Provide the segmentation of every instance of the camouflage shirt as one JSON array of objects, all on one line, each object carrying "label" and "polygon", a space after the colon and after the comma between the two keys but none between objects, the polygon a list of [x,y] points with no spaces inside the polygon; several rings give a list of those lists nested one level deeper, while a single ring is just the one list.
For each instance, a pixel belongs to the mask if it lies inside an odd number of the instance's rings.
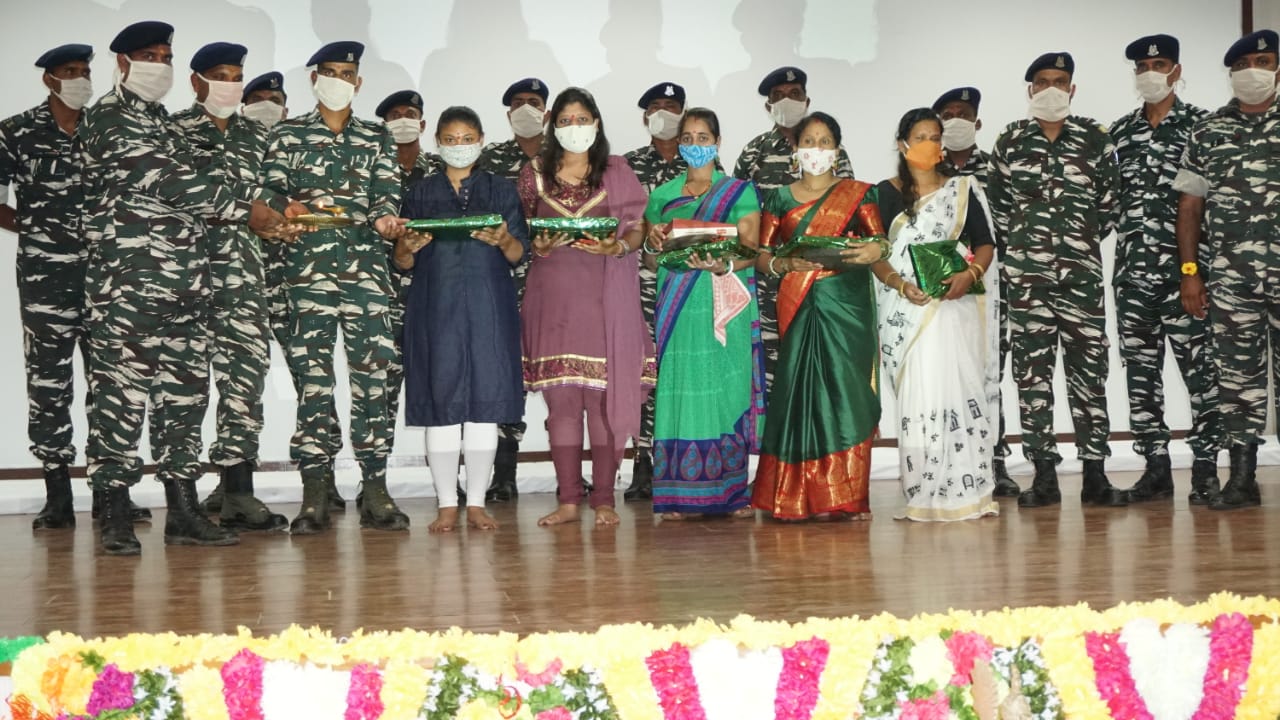
[{"label": "camouflage shirt", "polygon": [[1094,121],[1077,116],[1069,116],[1055,142],[1050,142],[1035,119],[1012,122],[997,140],[992,154],[990,175],[986,189],[998,234],[1006,240],[1004,263],[1009,283],[1027,285],[1102,285],[1101,241],[1116,228],[1115,194],[1119,183],[1114,148],[1106,131]]},{"label": "camouflage shirt", "polygon": [[[193,154],[193,164],[197,169],[214,168],[221,178],[230,178],[246,185],[256,185],[267,146],[269,131],[264,125],[236,114],[229,117],[226,132],[221,131],[199,103],[172,116],[172,120],[185,136]],[[210,246],[210,258],[214,296],[218,302],[233,303],[242,287],[247,285],[259,293],[264,286],[262,241],[243,223],[206,222]]]},{"label": "camouflage shirt", "polygon": [[1178,204],[1178,193],[1173,186],[1184,150],[1194,124],[1207,115],[1206,111],[1176,99],[1167,116],[1153,129],[1142,106],[1119,119],[1109,131],[1116,147],[1120,175],[1118,231],[1113,283],[1152,287],[1176,285],[1180,279],[1175,227]]},{"label": "camouflage shirt", "polygon": [[41,105],[0,122],[0,188],[6,188],[11,183],[16,186],[16,219],[19,231],[19,254],[51,262],[71,264],[85,262],[88,254],[82,231],[84,196],[82,177],[84,159],[80,135],[69,136],[56,124],[47,100]]},{"label": "camouflage shirt", "polygon": [[665,160],[654,145],[649,144],[624,154],[624,158],[630,166],[645,189],[647,193],[652,193],[655,188],[673,179],[688,169],[687,162],[678,154],[670,161]]},{"label": "camouflage shirt", "polygon": [[[150,335],[169,313],[190,313],[206,301],[210,292],[207,243],[200,222],[205,219],[247,222],[251,201],[259,194],[256,188],[229,181],[213,167],[196,170],[192,150],[161,103],[146,102],[128,90],[112,90],[85,111],[79,132],[85,150],[86,233],[90,248],[87,290],[91,313],[111,315],[118,309],[128,314],[135,333]],[[150,316],[155,325],[141,326],[140,316]],[[113,332],[130,333],[128,328],[113,328]]]},{"label": "camouflage shirt", "polygon": [[[800,178],[800,170],[793,157],[794,149],[786,137],[773,128],[751,140],[740,153],[734,168],[734,176],[754,183],[762,197],[771,189],[790,184]],[[845,150],[840,147],[834,170],[836,176],[853,179],[854,175],[850,160]]]},{"label": "camouflage shirt", "polygon": [[308,285],[372,276],[383,281],[377,290],[390,297],[392,289],[388,278],[385,244],[372,226],[378,217],[399,215],[401,177],[392,136],[383,123],[363,120],[352,115],[340,134],[329,129],[317,109],[304,115],[282,121],[274,127],[261,174],[264,186],[310,206],[341,206],[354,225],[305,233],[285,251],[285,283]]},{"label": "camouflage shirt", "polygon": [[982,188],[985,189],[989,176],[990,155],[978,148],[974,148],[965,163],[962,167],[956,167],[952,162],[949,155],[944,153],[943,160],[938,169],[945,174],[974,177]]},{"label": "camouflage shirt", "polygon": [[1205,199],[1206,242],[1212,255],[1215,276],[1235,278],[1249,286],[1269,287],[1280,280],[1280,138],[1280,105],[1274,104],[1263,113],[1243,114],[1236,99],[1193,126],[1174,186],[1175,190]]},{"label": "camouflage shirt", "polygon": [[477,169],[482,170],[515,182],[518,178],[521,169],[529,160],[515,138],[499,143],[490,143],[483,148],[482,154],[478,162]]},{"label": "camouflage shirt", "polygon": [[[401,197],[405,196],[414,184],[426,176],[442,172],[446,169],[443,160],[437,155],[420,150],[414,168],[406,174],[401,166]],[[413,274],[413,270],[403,270],[396,266],[393,260],[396,242],[384,239],[384,245],[386,249],[388,271],[396,290],[396,298],[402,308],[407,304],[409,288]]]}]

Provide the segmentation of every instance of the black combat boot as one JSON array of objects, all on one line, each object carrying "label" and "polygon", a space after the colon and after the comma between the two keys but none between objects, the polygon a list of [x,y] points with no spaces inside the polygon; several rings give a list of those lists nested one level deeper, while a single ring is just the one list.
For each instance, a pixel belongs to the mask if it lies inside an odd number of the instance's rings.
[{"label": "black combat boot", "polygon": [[994,481],[993,496],[998,497],[1015,498],[1020,495],[1021,489],[1017,483],[1012,479],[1007,470],[1004,458],[997,456],[992,460],[992,472]]},{"label": "black combat boot", "polygon": [[1104,460],[1083,460],[1083,478],[1081,494],[1081,503],[1109,507],[1122,507],[1128,504],[1127,493],[1112,486],[1105,474]]},{"label": "black combat boot", "polygon": [[140,555],[141,546],[133,530],[129,507],[130,503],[127,488],[122,486],[101,491],[102,503],[100,514],[100,544],[104,554],[121,556]]},{"label": "black combat boot", "polygon": [[1019,507],[1028,508],[1042,507],[1060,504],[1061,497],[1056,470],[1056,461],[1052,459],[1033,460],[1035,472],[1031,488],[1020,493],[1017,500]]},{"label": "black combat boot", "polygon": [[261,501],[254,496],[253,477],[254,467],[251,462],[243,461],[235,465],[222,468],[222,485],[225,489],[225,495],[220,514],[220,526],[240,532],[247,531],[275,531],[287,529],[289,521],[282,515],[274,513]]},{"label": "black combat boot", "polygon": [[326,489],[328,510],[330,512],[337,512],[341,513],[345,512],[347,502],[340,493],[336,485],[336,472],[332,461],[324,468],[324,481]]},{"label": "black combat boot", "polygon": [[1210,505],[1218,496],[1220,492],[1216,460],[1194,460],[1192,469],[1191,485],[1192,489],[1188,497],[1189,505],[1200,506]]},{"label": "black combat boot", "polygon": [[31,523],[33,530],[60,529],[70,529],[75,527],[76,523],[69,470],[65,463],[50,468],[46,466],[44,472],[46,491],[46,503]]},{"label": "black combat boot", "polygon": [[331,473],[326,473],[322,468],[308,468],[301,470],[303,490],[302,504],[297,515],[289,525],[290,533],[294,535],[307,535],[318,534],[328,527],[332,495],[330,491]]},{"label": "black combat boot", "polygon": [[[138,523],[149,522],[152,518],[152,514],[149,508],[138,506],[129,499],[128,503],[129,515],[132,523]],[[94,490],[91,508],[91,518],[95,520],[99,519],[102,505],[104,501],[104,491]],[[124,490],[126,498],[130,497],[127,486]]]},{"label": "black combat boot", "polygon": [[1230,449],[1230,475],[1217,498],[1213,500],[1209,506],[1211,510],[1231,510],[1261,505],[1260,492],[1256,479],[1256,466],[1257,444],[1234,445]]},{"label": "black combat boot", "polygon": [[1170,459],[1167,454],[1152,454],[1146,456],[1146,469],[1134,486],[1127,490],[1129,502],[1137,503],[1158,500],[1172,499],[1174,490]]},{"label": "black combat boot", "polygon": [[220,514],[222,507],[225,493],[223,481],[220,474],[219,482],[201,504],[201,509],[208,515]]},{"label": "black combat boot", "polygon": [[517,468],[519,444],[517,440],[500,436],[493,471],[492,483],[485,497],[486,502],[492,504],[509,502],[516,499],[518,495],[517,480]]},{"label": "black combat boot", "polygon": [[625,500],[652,499],[653,466],[652,459],[648,448],[637,448],[633,464],[633,471],[631,484],[623,495]]},{"label": "black combat boot", "polygon": [[234,545],[239,543],[239,537],[230,529],[220,527],[210,521],[200,508],[194,480],[169,480],[164,482],[167,507],[164,535],[164,543],[169,545],[220,546]]},{"label": "black combat boot", "polygon": [[391,531],[407,530],[410,524],[408,516],[401,511],[389,494],[386,485],[385,473],[380,473],[365,479],[359,497],[358,508],[360,512],[360,527]]}]

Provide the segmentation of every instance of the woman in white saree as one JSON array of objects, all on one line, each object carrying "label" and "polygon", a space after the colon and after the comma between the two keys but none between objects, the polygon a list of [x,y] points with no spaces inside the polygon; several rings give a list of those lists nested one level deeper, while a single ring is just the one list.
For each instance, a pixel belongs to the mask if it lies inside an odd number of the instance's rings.
[{"label": "woman in white saree", "polygon": [[[946,177],[936,170],[942,156],[940,119],[929,108],[909,111],[901,120],[896,137],[900,155],[898,175],[878,185],[878,199],[892,245],[890,256],[873,269],[882,281],[878,286],[879,334],[884,375],[896,396],[896,414],[890,415],[897,423],[901,481],[907,504],[900,518],[924,521],[962,520],[998,514],[991,468],[998,421],[998,281],[992,228],[981,188],[971,177]],[[951,253],[951,244],[965,262],[957,262],[958,271],[929,272],[927,251]]]}]

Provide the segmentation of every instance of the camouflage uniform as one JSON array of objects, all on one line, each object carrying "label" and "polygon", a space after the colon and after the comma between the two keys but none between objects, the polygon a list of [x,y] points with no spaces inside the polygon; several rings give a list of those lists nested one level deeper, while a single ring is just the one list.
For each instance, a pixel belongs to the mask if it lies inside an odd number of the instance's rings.
[{"label": "camouflage uniform", "polygon": [[383,124],[351,117],[347,126],[336,136],[326,125],[318,110],[281,122],[274,128],[262,171],[263,185],[309,205],[339,205],[356,224],[350,227],[323,229],[304,234],[285,249],[283,279],[290,315],[288,361],[301,386],[296,427],[291,444],[291,456],[299,465],[305,483],[321,478],[333,462],[332,448],[341,441],[333,438],[330,417],[334,379],[333,352],[341,325],[351,383],[351,441],[367,487],[375,482],[384,488],[391,432],[388,416],[387,371],[395,356],[389,316],[396,292],[388,275],[385,246],[371,226],[377,217],[399,215],[400,177],[391,136]]},{"label": "camouflage uniform", "polygon": [[[788,140],[775,127],[751,140],[740,153],[735,164],[733,175],[739,179],[753,181],[761,198],[771,189],[790,184],[800,178],[801,173],[793,158],[794,150]],[[776,298],[778,279],[764,273],[757,275],[758,296],[762,337],[766,358],[766,385],[771,388],[780,345],[776,311]],[[854,179],[851,162],[845,150],[840,147],[833,173],[838,177]]]},{"label": "camouflage uniform", "polygon": [[1125,364],[1129,396],[1131,428],[1135,436],[1134,451],[1142,455],[1166,455],[1171,433],[1164,420],[1164,398],[1162,376],[1165,341],[1167,336],[1187,387],[1194,418],[1188,439],[1196,460],[1214,461],[1222,443],[1221,418],[1218,408],[1218,372],[1213,360],[1212,329],[1209,322],[1186,313],[1181,303],[1178,252],[1175,229],[1179,194],[1171,187],[1193,125],[1208,113],[1177,98],[1167,116],[1153,129],[1141,107],[1119,119],[1111,130],[1118,158],[1120,174],[1120,210],[1113,281],[1122,358]]},{"label": "camouflage uniform", "polygon": [[85,199],[82,182],[83,157],[81,135],[69,136],[58,127],[47,102],[0,123],[0,189],[14,183],[19,234],[16,267],[27,381],[28,431],[31,452],[49,469],[72,464],[76,458],[70,409],[74,395],[73,357],[77,344],[87,365],[85,339],[85,277],[88,253],[82,227]]},{"label": "camouflage uniform", "polygon": [[1108,456],[1109,421],[1105,394],[1109,344],[1105,330],[1104,289],[1100,243],[1115,227],[1115,191],[1119,181],[1113,146],[1105,130],[1092,120],[1070,115],[1056,140],[1050,143],[1036,120],[1021,120],[1008,125],[995,144],[987,190],[998,234],[1006,243],[1005,262],[1013,371],[1019,390],[1024,456],[1033,461],[1060,461],[1053,430],[1053,378],[1057,345],[1061,342],[1071,412],[1080,459],[1099,461]]},{"label": "camouflage uniform", "polygon": [[1205,240],[1212,265],[1206,279],[1210,299],[1216,362],[1220,375],[1220,411],[1229,445],[1250,447],[1259,443],[1267,420],[1268,346],[1270,342],[1271,378],[1280,379],[1280,353],[1275,352],[1280,335],[1280,218],[1277,214],[1280,178],[1280,106],[1274,103],[1262,114],[1245,114],[1240,109],[1235,99],[1195,125],[1188,140],[1175,190],[1205,198]]},{"label": "camouflage uniform", "polygon": [[[216,415],[216,438],[209,450],[209,461],[221,466],[257,461],[263,413],[262,398],[269,361],[268,321],[261,240],[245,224],[214,221],[204,223],[208,239],[213,313],[209,317],[210,356],[214,383],[218,392]],[[195,167],[201,169],[215,165],[220,171],[248,185],[256,184],[269,133],[263,124],[232,114],[224,134],[199,103],[173,116],[174,124],[184,133],[193,153]]]},{"label": "camouflage uniform", "polygon": [[86,283],[89,315],[90,385],[93,396],[87,450],[91,482],[98,490],[135,484],[142,475],[142,462],[136,451],[149,401],[151,450],[157,462],[159,481],[193,482],[201,473],[201,426],[208,399],[208,321],[211,293],[207,239],[200,225],[201,218],[246,222],[252,197],[261,193],[219,176],[215,167],[199,172],[192,167],[191,149],[161,104],[145,102],[128,90],[111,91],[86,111],[80,131],[86,155],[87,238],[91,249]]}]

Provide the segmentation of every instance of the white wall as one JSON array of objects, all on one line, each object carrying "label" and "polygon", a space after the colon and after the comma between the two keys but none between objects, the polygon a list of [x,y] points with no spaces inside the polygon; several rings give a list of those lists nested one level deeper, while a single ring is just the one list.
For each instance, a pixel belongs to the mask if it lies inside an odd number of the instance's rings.
[{"label": "white wall", "polygon": [[[0,117],[37,104],[45,94],[32,63],[44,50],[64,42],[91,42],[99,52],[94,64],[96,89],[103,92],[111,82],[112,56],[106,48],[118,29],[137,19],[161,19],[175,24],[178,86],[168,100],[173,109],[184,107],[192,100],[185,72],[190,55],[202,44],[219,39],[248,45],[247,76],[275,69],[286,72],[291,112],[304,111],[313,104],[302,65],[322,41],[356,39],[371,45],[362,67],[365,83],[355,108],[366,117],[387,93],[409,87],[421,89],[429,104],[428,119],[448,104],[469,104],[481,113],[491,140],[510,136],[499,97],[510,81],[530,75],[541,77],[556,91],[572,81],[596,91],[615,151],[621,153],[646,142],[635,101],[648,86],[671,79],[688,87],[690,104],[708,105],[719,112],[725,136],[722,153],[729,165],[743,144],[770,125],[754,88],[763,74],[782,64],[796,64],[808,70],[813,108],[832,112],[843,124],[846,145],[860,178],[872,181],[886,177],[894,168],[893,133],[900,115],[956,85],[973,84],[983,90],[981,145],[988,148],[1006,122],[1025,116],[1024,68],[1041,52],[1068,49],[1077,60],[1075,111],[1109,124],[1136,104],[1123,46],[1144,33],[1168,32],[1182,39],[1186,99],[1213,108],[1230,94],[1220,56],[1240,32],[1239,7],[1230,0],[1081,0],[1077,2],[978,0],[917,3],[865,0],[468,0],[47,0],[8,4],[1,28]],[[0,233],[0,380],[8,389],[0,403],[0,467],[34,467],[26,448],[21,335],[12,269],[14,236]],[[277,356],[267,388],[263,459],[286,460],[294,393]],[[1128,429],[1123,373],[1113,346],[1109,401],[1114,431]],[[1166,373],[1171,425],[1188,427],[1185,393],[1175,373]],[[531,397],[529,449],[545,449],[541,403]],[[400,430],[396,455],[418,456],[424,451],[420,432]],[[1058,430],[1071,431],[1065,402],[1058,403]],[[1007,393],[1011,432],[1017,432],[1015,395]],[[82,446],[86,427],[78,414],[77,442]]]}]

